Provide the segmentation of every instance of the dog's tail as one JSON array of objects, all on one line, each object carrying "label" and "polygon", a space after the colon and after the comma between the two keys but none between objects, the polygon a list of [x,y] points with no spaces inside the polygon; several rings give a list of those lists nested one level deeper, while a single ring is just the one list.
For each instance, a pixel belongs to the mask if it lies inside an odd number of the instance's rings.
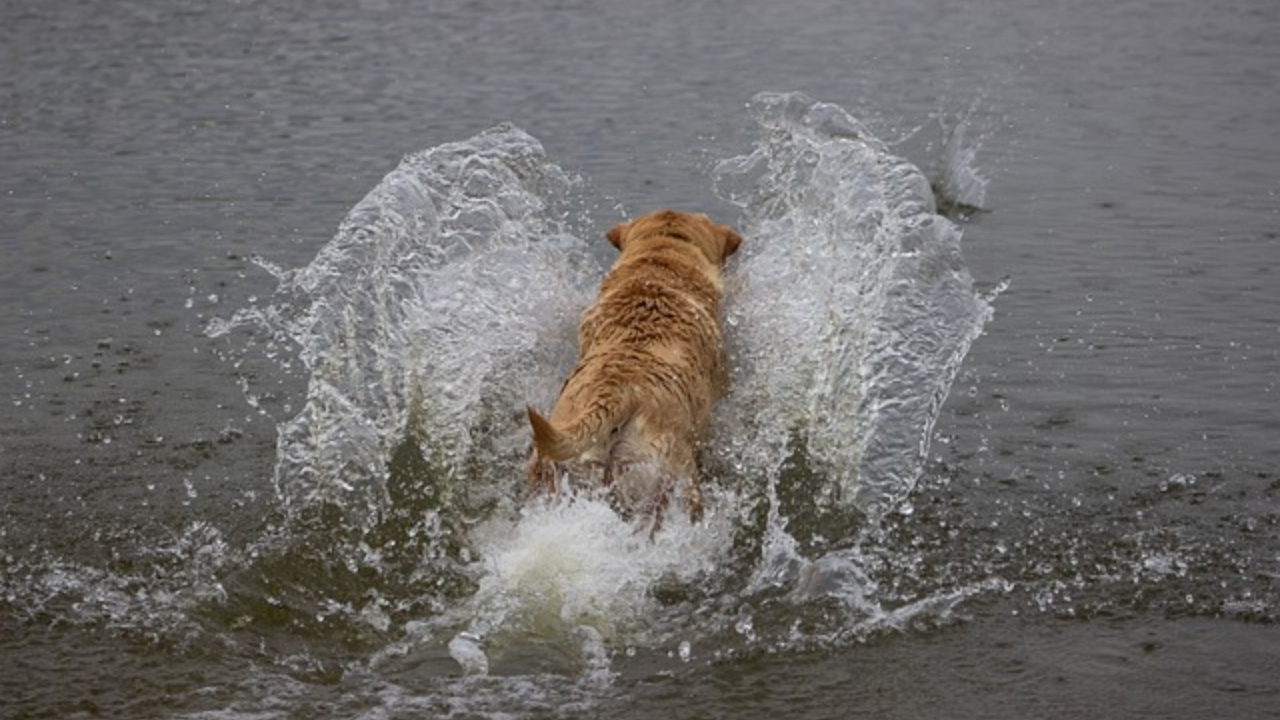
[{"label": "dog's tail", "polygon": [[554,461],[572,460],[589,449],[608,440],[615,430],[630,421],[636,411],[636,404],[630,392],[623,391],[599,398],[581,415],[562,428],[558,428],[530,406],[526,407],[533,434],[534,448],[544,458]]}]

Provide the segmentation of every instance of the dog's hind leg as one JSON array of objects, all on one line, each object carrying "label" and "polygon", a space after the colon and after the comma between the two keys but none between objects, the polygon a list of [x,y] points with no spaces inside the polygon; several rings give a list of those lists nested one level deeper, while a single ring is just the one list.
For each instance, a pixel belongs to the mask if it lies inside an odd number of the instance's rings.
[{"label": "dog's hind leg", "polygon": [[647,528],[649,541],[653,542],[658,532],[663,526],[670,503],[671,493],[674,483],[668,478],[664,478],[655,492],[643,506],[638,513],[640,520],[635,524],[634,532],[638,534]]}]

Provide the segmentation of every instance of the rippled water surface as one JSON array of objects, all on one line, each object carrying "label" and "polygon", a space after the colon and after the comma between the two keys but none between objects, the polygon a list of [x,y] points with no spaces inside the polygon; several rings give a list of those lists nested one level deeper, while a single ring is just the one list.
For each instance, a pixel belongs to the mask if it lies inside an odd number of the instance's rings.
[{"label": "rippled water surface", "polygon": [[[201,4],[135,1],[104,8],[15,1],[1,9],[0,230],[9,260],[0,271],[0,394],[0,716],[9,717],[847,717],[1270,717],[1280,702],[1277,376],[1280,372],[1280,301],[1269,275],[1278,259],[1280,12],[1265,3],[945,4],[540,3],[426,6],[409,2]],[[674,521],[650,542],[599,502],[527,503],[521,494],[525,402],[548,407],[573,358],[576,320],[613,256],[602,234],[619,219],[665,205],[708,212],[747,238],[727,269],[724,320],[735,376],[703,460],[711,484],[705,522]]]}]

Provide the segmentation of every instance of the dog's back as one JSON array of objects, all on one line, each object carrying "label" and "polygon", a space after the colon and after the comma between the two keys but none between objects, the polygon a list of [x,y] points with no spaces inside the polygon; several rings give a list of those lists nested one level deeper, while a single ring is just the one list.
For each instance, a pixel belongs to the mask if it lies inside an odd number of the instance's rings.
[{"label": "dog's back", "polygon": [[704,216],[662,210],[613,228],[608,238],[623,253],[603,282],[596,302],[585,312],[579,332],[579,359],[548,420],[529,407],[535,447],[530,463],[530,486],[533,491],[555,491],[558,473],[569,469],[580,475],[599,473],[599,483],[609,486],[624,512],[650,511],[658,522],[671,490],[678,485],[692,515],[701,512],[697,489],[696,447],[707,435],[713,402],[726,377],[718,318],[721,293],[720,268],[742,241],[730,228],[713,224]]}]

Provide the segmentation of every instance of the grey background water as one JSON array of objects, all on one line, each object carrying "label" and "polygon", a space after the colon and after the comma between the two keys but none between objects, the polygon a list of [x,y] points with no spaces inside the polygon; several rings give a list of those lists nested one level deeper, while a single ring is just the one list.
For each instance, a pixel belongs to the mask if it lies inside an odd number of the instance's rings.
[{"label": "grey background water", "polygon": [[[965,225],[965,255],[981,288],[1009,281],[938,422],[934,464],[897,527],[926,558],[921,574],[1044,580],[1035,591],[972,601],[958,624],[888,635],[843,649],[758,657],[622,682],[610,714],[631,717],[740,717],[782,712],[798,717],[1271,717],[1280,705],[1280,635],[1274,628],[1280,562],[1275,395],[1280,368],[1280,297],[1271,276],[1280,234],[1280,9],[1268,2],[1096,2],[486,3],[336,2],[87,4],[6,1],[0,9],[0,242],[0,337],[0,506],[4,592],[0,606],[0,716],[157,716],[245,702],[217,689],[244,658],[154,642],[122,616],[78,623],[76,607],[38,606],[32,570],[58,558],[109,569],[129,564],[114,548],[208,519],[234,539],[270,512],[274,426],[245,405],[240,378],[269,370],[226,361],[227,346],[202,337],[203,323],[273,289],[253,254],[290,268],[307,263],[349,209],[404,154],[511,120],[540,138],[554,162],[583,175],[600,198],[598,221],[664,204],[730,212],[709,190],[708,163],[748,147],[744,102],[759,90],[799,90],[849,108],[924,167],[941,157],[926,128],[962,118],[988,186],[987,210]],[[320,683],[279,702],[300,714],[341,703]],[[280,388],[263,405],[280,420],[299,379],[269,376]]]}]

